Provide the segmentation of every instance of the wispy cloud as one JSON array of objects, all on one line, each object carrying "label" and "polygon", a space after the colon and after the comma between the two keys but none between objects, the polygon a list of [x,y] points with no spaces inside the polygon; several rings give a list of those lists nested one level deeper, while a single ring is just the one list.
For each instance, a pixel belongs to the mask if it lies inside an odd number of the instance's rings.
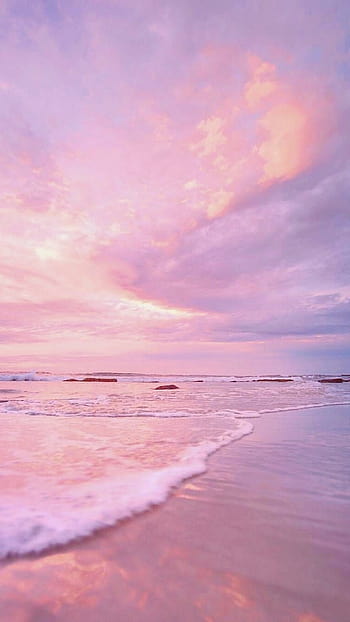
[{"label": "wispy cloud", "polygon": [[[226,345],[247,343],[246,364],[262,342],[273,341],[279,353],[291,351],[293,339],[302,363],[316,340],[344,340],[348,336],[350,287],[349,276],[349,96],[348,3],[323,0],[305,7],[301,1],[279,12],[274,1],[234,5],[226,0],[211,2],[108,1],[26,2],[8,0],[1,4],[0,117],[1,337],[5,361],[21,356],[43,356],[59,349],[61,358],[87,353],[102,356],[108,342],[121,350],[138,342],[146,366],[148,351],[160,357],[166,348],[191,347],[203,342],[216,344],[216,370],[227,370]],[[323,360],[331,367],[332,341]],[[272,362],[259,356],[262,368]]]}]

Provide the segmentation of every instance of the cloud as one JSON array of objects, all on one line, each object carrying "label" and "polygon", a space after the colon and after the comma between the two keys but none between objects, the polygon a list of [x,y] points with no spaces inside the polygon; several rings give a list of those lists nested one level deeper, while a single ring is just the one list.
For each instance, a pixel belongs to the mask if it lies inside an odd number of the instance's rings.
[{"label": "cloud", "polygon": [[301,1],[279,12],[274,1],[233,4],[227,0],[164,2],[88,1],[26,3],[9,1],[1,5],[0,17],[4,34],[0,67],[0,199],[2,306],[6,343],[40,339],[46,348],[61,328],[65,335],[75,335],[76,353],[86,337],[101,351],[109,337],[131,340],[136,334],[144,343],[213,341],[224,343],[333,335],[344,338],[349,307],[349,132],[349,99],[346,84],[349,73],[346,28],[350,15],[347,3],[324,0],[306,7]]},{"label": "cloud", "polygon": [[[138,294],[169,304],[180,304],[184,307],[222,315],[230,333],[242,331],[267,337],[274,332],[279,334],[306,333],[304,334],[343,332],[346,326],[345,317],[348,311],[347,300],[350,292],[348,239],[349,235],[349,215],[346,197],[349,193],[349,179],[347,174],[335,176],[306,191],[298,192],[289,200],[261,203],[227,214],[225,218],[192,233],[176,248],[176,259],[171,258],[142,272]],[[330,302],[323,310],[310,304],[311,299],[320,300],[319,295]]]}]

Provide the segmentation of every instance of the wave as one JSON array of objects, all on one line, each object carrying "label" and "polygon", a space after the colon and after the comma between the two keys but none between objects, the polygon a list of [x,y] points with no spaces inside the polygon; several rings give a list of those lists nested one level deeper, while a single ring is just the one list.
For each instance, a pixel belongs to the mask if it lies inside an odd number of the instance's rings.
[{"label": "wave", "polygon": [[13,499],[9,499],[6,507],[5,503],[6,499],[2,498],[1,525],[0,558],[35,553],[85,537],[100,529],[113,525],[122,520],[145,511],[166,501],[172,490],[187,479],[205,472],[208,457],[221,447],[241,438],[254,430],[251,422],[236,422],[236,427],[223,433],[214,440],[207,440],[183,450],[174,464],[163,468],[125,473],[121,481],[113,477],[101,478],[94,482],[86,481],[72,491],[56,496],[48,504],[46,488],[40,503],[35,503],[35,498],[26,506],[20,497],[15,508],[16,516],[13,516],[14,510]]},{"label": "wave", "polygon": [[[249,375],[245,376],[235,375],[225,375],[221,376],[213,375],[186,375],[176,374],[170,375],[136,374],[132,373],[98,372],[91,373],[63,374],[59,375],[44,371],[26,371],[22,372],[0,372],[0,382],[15,381],[43,381],[47,382],[68,381],[91,381],[94,379],[99,382],[116,380],[123,383],[165,383],[174,382],[189,383],[216,382],[248,383],[252,382],[271,383],[275,382],[282,383],[317,381],[323,378],[331,378],[334,376],[324,375]],[[344,375],[345,378],[349,377]]]},{"label": "wave", "polygon": [[0,373],[0,382],[4,382],[15,381],[19,382],[38,381],[61,381],[65,379],[65,376],[55,376],[46,372],[32,372],[7,373]]},{"label": "wave", "polygon": [[[42,465],[24,488],[24,495],[15,489],[7,497],[3,494],[0,505],[0,557],[37,553],[54,546],[62,545],[139,513],[165,501],[173,489],[186,479],[205,472],[208,457],[219,448],[250,433],[253,429],[251,419],[270,413],[345,405],[350,405],[348,385],[339,391],[338,385],[331,386],[315,383],[286,387],[277,383],[276,387],[262,383],[251,388],[235,384],[208,387],[204,392],[188,386],[173,396],[160,394],[147,387],[121,387],[121,392],[106,393],[102,390],[77,391],[76,385],[21,387],[19,397],[6,396],[6,402],[0,403],[8,431],[19,427],[14,415],[41,415],[42,421],[30,416],[20,422],[45,439],[53,439],[54,447],[60,447],[60,438],[56,431],[69,430],[68,439],[70,444],[72,430],[77,430],[76,439],[82,438],[82,455],[93,475],[91,448],[97,456],[96,433],[110,425],[106,418],[133,418],[134,422],[126,430],[144,429],[160,431],[157,442],[145,435],[150,447],[155,447],[156,465],[145,462],[132,449],[131,471],[126,460],[121,473],[113,470],[114,453],[110,449],[99,479],[83,478],[79,483],[74,480],[76,468],[75,455],[72,464],[68,463],[68,481],[73,481],[72,487],[62,483],[60,470],[50,470],[42,457],[44,443],[38,451]],[[166,442],[170,443],[170,456],[175,444],[172,430],[188,430],[191,435],[184,438],[188,448],[174,458],[164,454],[166,459],[159,458],[159,452]],[[35,465],[31,455],[32,447],[18,447],[15,435],[9,461],[16,473],[25,459]],[[61,418],[68,417],[77,418],[76,423],[53,422],[49,417]],[[81,422],[80,417],[92,419],[105,418],[105,423]],[[136,421],[145,416],[169,421],[156,422]],[[47,380],[47,373],[31,371],[29,379],[35,374],[40,379]],[[214,440],[203,440],[206,431],[217,436]],[[193,429],[199,431],[198,444],[194,445]],[[171,424],[170,419],[178,417],[185,420]],[[169,440],[162,431],[170,429]],[[12,458],[18,449],[19,461]],[[27,451],[29,457],[22,456],[21,451]],[[20,372],[20,379],[29,374]],[[220,427],[214,434],[213,425]],[[105,445],[111,441],[108,433]],[[5,386],[4,391],[14,391]]]},{"label": "wave", "polygon": [[280,412],[284,412],[307,409],[328,407],[337,406],[350,406],[350,401],[336,401],[334,402],[327,402],[307,404],[295,405],[296,406],[279,407],[272,409],[263,409],[259,411],[259,415],[266,414],[271,414]]}]

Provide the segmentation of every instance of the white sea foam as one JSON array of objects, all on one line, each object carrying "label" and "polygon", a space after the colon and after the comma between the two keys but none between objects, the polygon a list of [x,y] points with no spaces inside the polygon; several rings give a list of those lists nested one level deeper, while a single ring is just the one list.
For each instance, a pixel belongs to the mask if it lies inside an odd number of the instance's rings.
[{"label": "white sea foam", "polygon": [[0,382],[6,382],[15,381],[19,382],[38,381],[60,381],[65,379],[65,376],[61,376],[49,374],[45,373],[46,372],[41,373],[33,371],[33,372],[6,373],[0,373]]},{"label": "white sea foam", "polygon": [[143,383],[147,384],[166,383],[176,382],[183,383],[242,383],[260,382],[264,381],[269,382],[285,380],[290,380],[294,382],[301,382],[316,381],[322,377],[321,375],[298,376],[282,376],[278,375],[272,376],[261,376],[257,375],[247,376],[239,376],[233,375],[229,376],[205,375],[156,375],[128,373],[114,373],[116,372],[104,373],[101,372],[72,374],[68,373],[64,374],[56,374],[44,371],[31,371],[11,372],[6,371],[0,372],[0,382],[13,381],[46,381],[83,380],[84,378],[115,379],[123,383]]},{"label": "white sea foam", "polygon": [[[10,482],[16,482],[6,494],[2,484],[0,516],[0,556],[15,555],[37,552],[89,534],[164,501],[172,489],[184,480],[205,471],[207,457],[218,448],[250,432],[253,426],[247,419],[260,417],[265,414],[325,406],[350,404],[350,383],[326,384],[317,382],[318,376],[303,378],[292,383],[252,382],[257,376],[231,383],[232,377],[203,377],[203,384],[177,375],[180,390],[172,392],[155,391],[149,376],[140,381],[141,376],[114,384],[53,382],[25,383],[20,380],[61,380],[65,378],[37,372],[6,375],[4,371],[0,379],[20,381],[18,385],[1,385],[0,389],[7,393],[0,405],[2,440],[0,447],[0,460]],[[159,383],[165,383],[165,377],[158,377]],[[18,479],[23,483],[17,490]]]},{"label": "white sea foam", "polygon": [[314,403],[304,404],[300,404],[295,406],[279,407],[272,409],[264,409],[259,411],[259,415],[267,414],[271,414],[275,413],[284,412],[294,411],[307,409],[318,408],[333,406],[345,406],[350,405],[350,401],[331,401],[329,402]]},{"label": "white sea foam", "polygon": [[261,417],[261,413],[256,411],[247,410],[245,411],[235,411],[234,414],[235,418],[257,418]]},{"label": "white sea foam", "polygon": [[59,492],[54,490],[50,493],[44,486],[38,493],[37,482],[23,494],[15,498],[2,496],[0,526],[0,557],[37,553],[51,547],[64,544],[90,534],[99,529],[116,524],[120,520],[130,517],[165,501],[173,488],[186,479],[202,473],[206,470],[206,459],[219,448],[252,432],[253,426],[248,422],[237,422],[234,429],[228,430],[213,440],[207,440],[186,448],[179,455],[176,462],[165,468],[131,471],[119,474],[119,478],[109,476],[83,482]]}]

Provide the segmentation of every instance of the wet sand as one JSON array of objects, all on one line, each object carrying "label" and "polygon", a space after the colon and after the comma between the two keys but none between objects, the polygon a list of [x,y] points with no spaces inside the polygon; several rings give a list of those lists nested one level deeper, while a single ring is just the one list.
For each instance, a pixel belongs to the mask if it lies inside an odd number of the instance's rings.
[{"label": "wet sand", "polygon": [[0,586],[0,621],[24,622],[124,620],[158,622],[183,620],[187,622],[347,622],[350,603],[348,588],[350,543],[348,533],[350,509],[346,452],[350,418],[350,407],[329,407],[267,416],[253,422],[256,428],[253,434],[220,450],[210,458],[207,473],[184,483],[165,504],[119,525],[61,549],[37,556],[10,560],[2,564]]}]

